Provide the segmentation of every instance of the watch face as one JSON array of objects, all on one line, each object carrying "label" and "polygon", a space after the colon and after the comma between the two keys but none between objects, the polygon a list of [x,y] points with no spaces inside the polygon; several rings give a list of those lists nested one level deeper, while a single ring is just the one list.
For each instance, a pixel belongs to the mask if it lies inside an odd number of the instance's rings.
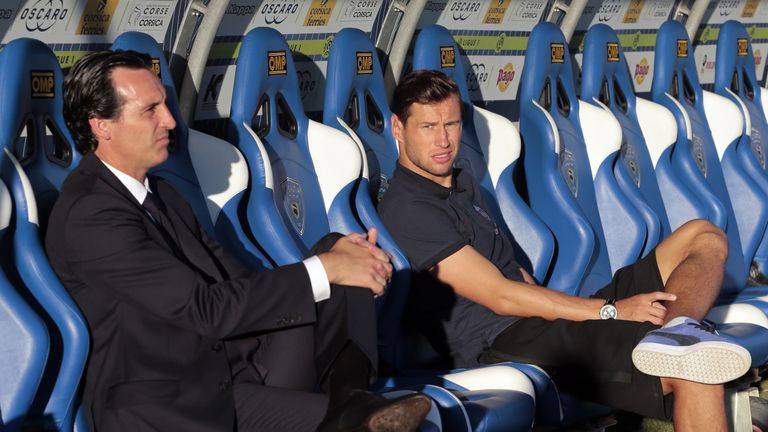
[{"label": "watch face", "polygon": [[610,304],[605,304],[600,310],[600,318],[605,320],[606,319],[615,319],[617,315],[617,310],[615,306]]}]

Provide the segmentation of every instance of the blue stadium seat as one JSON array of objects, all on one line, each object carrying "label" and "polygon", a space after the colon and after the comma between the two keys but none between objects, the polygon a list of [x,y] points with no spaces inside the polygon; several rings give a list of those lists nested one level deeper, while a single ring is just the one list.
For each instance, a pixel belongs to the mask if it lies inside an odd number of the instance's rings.
[{"label": "blue stadium seat", "polygon": [[[665,108],[635,96],[622,49],[615,31],[604,25],[594,25],[586,35],[582,74],[582,97],[591,99],[609,109],[622,126],[624,136],[621,160],[616,163],[614,172],[627,196],[637,195],[632,201],[644,215],[643,219],[648,223],[648,232],[658,232],[647,237],[645,246],[649,251],[671,232],[666,207],[678,217],[694,217],[705,212],[695,201],[684,202],[682,207],[679,201],[692,195],[671,170],[669,157],[670,149],[676,137],[676,128],[670,112]],[[707,317],[717,323],[729,323],[719,325],[718,330],[749,349],[755,365],[761,365],[767,360],[764,340],[768,337],[768,320],[760,308],[747,304],[731,304],[715,307]],[[659,184],[665,185],[666,190],[659,191]],[[659,134],[665,128],[667,133]],[[668,127],[662,126],[671,123]]]},{"label": "blue stadium seat", "polygon": [[507,222],[501,225],[516,243],[516,258],[540,283],[546,283],[546,277],[554,252],[554,238],[547,227],[523,200],[517,191],[514,181],[521,148],[519,133],[511,122],[505,118],[489,111],[473,105],[469,97],[463,63],[464,58],[449,31],[440,25],[432,25],[420,31],[414,45],[412,68],[438,70],[453,78],[459,86],[464,116],[461,147],[455,163],[456,167],[470,170],[479,182],[487,205],[494,214],[496,220]]},{"label": "blue stadium seat", "polygon": [[383,361],[401,370],[407,361],[400,344],[402,337],[400,321],[410,285],[410,265],[406,257],[396,244],[378,216],[375,205],[386,190],[389,179],[393,174],[398,156],[398,149],[391,132],[391,112],[385,96],[383,77],[375,49],[367,35],[358,29],[347,28],[337,33],[329,54],[323,114],[323,122],[347,134],[362,145],[362,173],[355,191],[354,206],[358,220],[367,228],[376,227],[379,234],[378,241],[381,247],[391,255],[394,272],[392,281],[385,294],[377,300],[379,353]]},{"label": "blue stadium seat", "polygon": [[[580,102],[576,97],[567,42],[558,27],[550,23],[540,23],[534,29],[529,40],[520,88],[521,114],[520,126],[525,146],[524,167],[531,207],[545,222],[554,233],[557,244],[555,261],[548,287],[571,294],[590,295],[609,281],[612,275],[608,244],[603,233],[604,224],[600,210],[619,212],[605,215],[606,221],[625,220],[624,228],[628,230],[645,229],[640,223],[641,217],[622,193],[610,171],[621,140],[620,128],[608,113],[592,105]],[[634,248],[637,254],[642,250],[641,235],[631,236],[637,244]],[[587,152],[586,139],[595,150],[591,153]]]},{"label": "blue stadium seat", "polygon": [[[10,432],[20,431],[33,402],[44,372],[49,349],[49,339],[45,324],[6,277],[4,273],[0,272],[0,342],[3,348],[3,354],[0,358],[0,410],[0,429]],[[15,265],[10,260],[12,245],[11,239],[6,235],[9,227],[13,205],[10,193],[4,183],[0,180],[0,254],[3,267]],[[10,270],[15,274],[15,267]]]},{"label": "blue stadium seat", "polygon": [[273,265],[257,247],[241,222],[240,211],[241,202],[246,193],[249,176],[243,155],[232,144],[189,128],[181,118],[177,96],[163,53],[158,43],[149,35],[137,32],[127,32],[120,35],[112,45],[112,50],[132,50],[149,54],[153,60],[155,69],[164,85],[166,92],[166,104],[176,120],[176,128],[173,133],[167,161],[154,169],[151,173],[170,180],[190,204],[202,226],[242,261],[255,269],[268,268]]},{"label": "blue stadium seat", "polygon": [[14,260],[19,278],[17,288],[28,291],[34,298],[37,311],[45,319],[51,343],[44,376],[27,421],[36,427],[72,430],[78,406],[78,390],[89,348],[89,338],[86,324],[78,309],[51,269],[41,243],[40,227],[46,227],[47,217],[65,177],[79,161],[80,156],[75,149],[63,119],[62,76],[57,59],[51,50],[40,41],[29,39],[17,39],[6,45],[0,56],[0,68],[3,72],[3,79],[0,83],[0,132],[5,153],[1,173],[13,196],[15,219],[12,231]]},{"label": "blue stadium seat", "polygon": [[[763,106],[767,91],[758,83],[755,71],[755,61],[749,36],[744,25],[737,21],[731,20],[722,25],[718,36],[714,91],[718,94],[737,104],[741,110],[745,121],[743,136],[736,149],[736,156],[741,163],[741,168],[745,170],[764,192],[768,191],[768,164],[766,164],[766,145],[765,140],[768,135],[768,126]],[[768,274],[768,236],[764,232],[753,260],[762,274]],[[756,240],[760,234],[756,230],[759,226],[760,220],[747,220],[752,230],[742,234],[742,238],[749,236]],[[759,212],[754,212],[751,216],[757,217]]]},{"label": "blue stadium seat", "polygon": [[738,214],[764,219],[768,199],[765,194],[739,165],[736,150],[742,135],[744,121],[739,110],[733,103],[722,97],[702,90],[696,74],[696,68],[686,30],[678,21],[666,21],[657,34],[655,68],[652,86],[652,96],[654,101],[667,107],[674,115],[678,124],[678,137],[675,149],[672,154],[672,163],[679,176],[700,200],[707,211],[707,218],[726,232],[729,244],[729,253],[721,298],[730,299],[745,287],[752,256],[762,235],[746,238],[740,236]]}]

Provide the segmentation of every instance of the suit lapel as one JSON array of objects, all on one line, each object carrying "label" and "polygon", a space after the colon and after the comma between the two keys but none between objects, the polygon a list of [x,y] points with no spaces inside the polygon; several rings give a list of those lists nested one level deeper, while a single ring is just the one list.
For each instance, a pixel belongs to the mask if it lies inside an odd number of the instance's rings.
[{"label": "suit lapel", "polygon": [[109,185],[116,193],[120,195],[133,205],[137,211],[141,213],[145,219],[145,225],[151,238],[162,247],[172,253],[179,259],[198,270],[202,274],[212,281],[223,281],[223,275],[199,237],[177,212],[178,205],[174,200],[178,198],[162,191],[164,189],[150,176],[150,186],[157,194],[172,225],[171,232],[165,231],[156,225],[144,208],[112,172],[92,153],[88,153],[83,158],[78,168],[96,176]]}]

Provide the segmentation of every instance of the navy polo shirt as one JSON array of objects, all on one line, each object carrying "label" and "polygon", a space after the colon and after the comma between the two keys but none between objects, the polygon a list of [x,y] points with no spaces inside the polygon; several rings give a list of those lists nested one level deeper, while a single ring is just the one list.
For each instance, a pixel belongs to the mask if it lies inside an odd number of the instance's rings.
[{"label": "navy polo shirt", "polygon": [[453,360],[455,367],[468,367],[477,365],[477,357],[490,346],[494,338],[518,318],[500,316],[483,306],[461,296],[429,274],[430,269],[468,244],[491,262],[510,280],[523,281],[519,264],[515,261],[513,245],[498,228],[487,210],[478,184],[469,172],[459,169],[454,170],[452,187],[446,188],[398,164],[387,191],[378,207],[379,213],[385,225],[411,262],[413,273],[411,289],[406,309],[406,323],[422,331],[437,351]]}]

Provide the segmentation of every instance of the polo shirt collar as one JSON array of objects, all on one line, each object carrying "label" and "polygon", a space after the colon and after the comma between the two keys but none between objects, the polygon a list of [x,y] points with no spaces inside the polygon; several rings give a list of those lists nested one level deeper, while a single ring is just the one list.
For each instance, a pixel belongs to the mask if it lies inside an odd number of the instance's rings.
[{"label": "polo shirt collar", "polygon": [[457,177],[462,174],[462,169],[454,168],[452,178],[452,186],[447,188],[431,180],[416,173],[402,165],[398,161],[393,178],[403,177],[403,180],[418,187],[418,189],[425,192],[430,195],[438,198],[447,199],[452,192],[462,192],[464,189],[457,182]]}]

